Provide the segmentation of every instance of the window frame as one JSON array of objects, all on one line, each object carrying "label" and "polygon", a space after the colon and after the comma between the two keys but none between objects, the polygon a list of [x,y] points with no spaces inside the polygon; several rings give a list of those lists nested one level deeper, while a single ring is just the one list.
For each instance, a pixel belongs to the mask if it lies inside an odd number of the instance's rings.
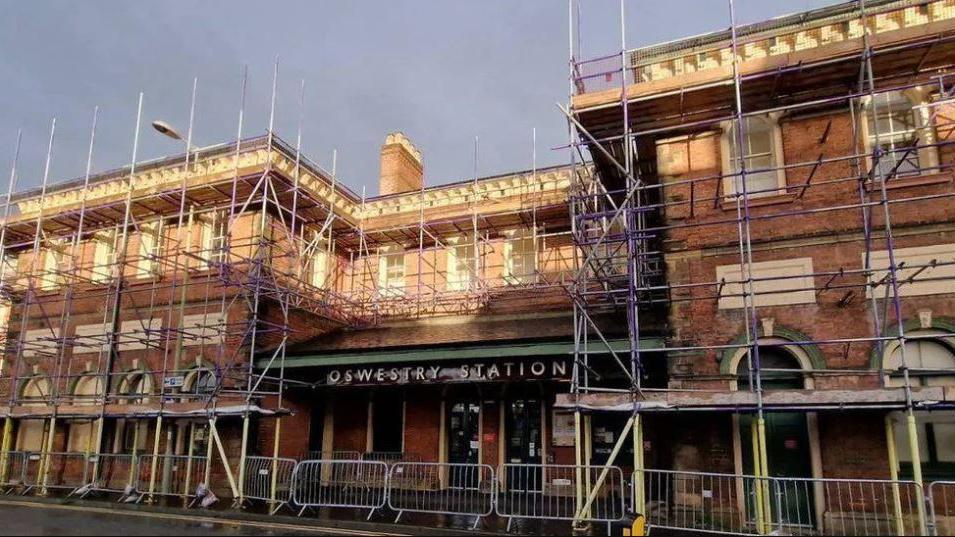
[{"label": "window frame", "polygon": [[[937,139],[937,125],[931,118],[931,104],[934,98],[926,88],[911,88],[906,90],[894,90],[875,94],[876,100],[874,108],[871,96],[862,96],[859,114],[859,144],[865,156],[866,173],[873,168],[874,136],[871,132],[871,123],[880,118],[872,116],[874,112],[881,116],[880,105],[885,106],[889,99],[889,95],[896,94],[907,100],[910,105],[909,111],[917,124],[913,129],[916,135],[918,148],[915,155],[918,163],[916,170],[910,173],[898,173],[889,180],[892,182],[910,180],[940,173],[938,169],[939,161],[938,148],[933,145]],[[878,185],[877,174],[867,181],[871,185]],[[893,141],[893,154],[900,155]],[[886,95],[885,102],[880,103],[879,99]],[[895,167],[896,161],[893,160],[892,167],[888,171]],[[879,132],[880,137],[885,135]]]},{"label": "window frame", "polygon": [[[737,155],[736,150],[735,120],[721,122],[720,144],[722,175],[721,184],[722,194],[721,198],[725,201],[734,200],[737,196],[742,197],[742,192],[736,192],[736,185],[739,178],[737,164],[741,160],[749,161],[751,158],[768,156],[771,160],[770,169],[760,173],[775,174],[776,188],[752,192],[751,185],[747,182],[747,195],[750,199],[771,197],[788,194],[782,131],[779,122],[782,114],[778,112],[746,116],[743,120],[748,124],[754,120],[766,121],[768,125],[770,153],[755,155]],[[751,129],[744,129],[744,139],[747,140]]]},{"label": "window frame", "polygon": [[[520,228],[504,231],[503,256],[503,267],[502,276],[505,283],[509,285],[521,285],[537,283],[539,279],[540,257],[540,251],[537,227]],[[528,273],[515,274],[518,263],[514,262],[519,258],[523,259],[520,264],[522,268],[526,270],[527,258],[531,258],[532,272]],[[530,241],[531,253],[527,253],[525,241]],[[515,249],[515,245],[521,245],[520,249]]]}]

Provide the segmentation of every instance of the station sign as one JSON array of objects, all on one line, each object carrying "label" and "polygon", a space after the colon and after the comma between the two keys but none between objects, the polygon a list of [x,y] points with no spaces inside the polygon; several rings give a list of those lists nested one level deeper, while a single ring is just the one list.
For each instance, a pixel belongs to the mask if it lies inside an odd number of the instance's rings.
[{"label": "station sign", "polygon": [[391,385],[503,381],[540,380],[568,380],[570,371],[566,358],[555,360],[536,360],[530,361],[502,360],[483,362],[471,362],[451,366],[431,364],[394,366],[372,366],[329,369],[324,375],[325,384],[331,386]]}]

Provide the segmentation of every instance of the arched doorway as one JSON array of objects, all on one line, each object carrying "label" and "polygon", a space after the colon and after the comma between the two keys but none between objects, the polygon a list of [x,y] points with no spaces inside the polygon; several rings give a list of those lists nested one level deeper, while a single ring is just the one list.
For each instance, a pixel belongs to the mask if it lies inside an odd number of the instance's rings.
[{"label": "arched doorway", "polygon": [[[765,412],[766,450],[769,477],[808,479],[816,477],[814,469],[819,459],[818,442],[813,440],[818,436],[815,413],[791,412]],[[804,350],[784,340],[761,340],[759,351],[761,385],[764,392],[780,390],[799,390],[812,388],[812,380],[805,372],[812,370],[812,362]],[[794,526],[811,526],[816,520],[817,507],[816,500],[817,493],[812,486],[793,486],[791,492],[770,505],[774,522]],[[755,421],[755,414],[743,414],[738,417],[738,453],[740,457],[737,467],[746,475],[754,474],[754,461],[752,431]],[[736,390],[750,390],[755,381],[750,372],[750,364],[744,349],[738,355],[734,366]]]},{"label": "arched doorway", "polygon": [[[17,434],[16,449],[20,451],[42,451],[46,421],[38,419],[26,419],[19,421]],[[33,377],[26,382],[21,393],[21,401],[24,406],[35,406],[44,405],[51,395],[51,383],[47,377],[38,375]]]},{"label": "arched doorway", "polygon": [[[907,333],[904,345],[905,363],[909,369],[909,378],[912,387],[945,386],[955,386],[955,334],[939,330],[925,329]],[[915,413],[923,477],[927,480],[949,480],[955,478],[955,411],[919,411]],[[894,437],[902,477],[912,476],[912,457],[905,419],[903,413],[893,413],[891,417],[895,431]],[[902,346],[899,341],[894,341],[885,348],[882,368],[886,387],[904,387],[904,379],[900,369],[903,362]]]}]

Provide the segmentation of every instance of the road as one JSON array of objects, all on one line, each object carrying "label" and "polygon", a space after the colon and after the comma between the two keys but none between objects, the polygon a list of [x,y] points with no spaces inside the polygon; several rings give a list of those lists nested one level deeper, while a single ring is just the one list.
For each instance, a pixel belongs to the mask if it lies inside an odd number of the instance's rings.
[{"label": "road", "polygon": [[0,501],[0,535],[91,535],[143,536],[156,535],[184,537],[191,536],[292,535],[296,536],[319,535],[378,536],[399,534],[285,523],[263,522],[205,517],[198,513],[188,515],[120,510],[96,507]]}]

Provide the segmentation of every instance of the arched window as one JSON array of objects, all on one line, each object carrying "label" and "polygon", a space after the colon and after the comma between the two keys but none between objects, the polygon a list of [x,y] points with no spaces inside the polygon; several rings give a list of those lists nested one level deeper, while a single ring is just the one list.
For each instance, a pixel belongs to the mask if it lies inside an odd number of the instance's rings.
[{"label": "arched window", "polygon": [[[41,451],[45,426],[44,420],[20,420],[18,427],[16,449],[20,451]],[[51,394],[51,384],[47,377],[38,375],[33,377],[26,382],[21,393],[21,401],[23,405],[33,406],[46,404]]]},{"label": "arched window", "polygon": [[149,373],[142,371],[133,371],[124,378],[120,388],[121,394],[123,395],[122,402],[128,404],[144,404],[149,402],[149,397],[153,392],[153,381],[152,377]]},{"label": "arched window", "polygon": [[210,395],[215,392],[218,384],[218,380],[214,372],[209,369],[204,367],[200,367],[195,369],[188,374],[184,380],[183,387],[181,393],[200,395]]},{"label": "arched window", "polygon": [[[907,339],[904,345],[905,362],[909,370],[910,381],[913,386],[955,386],[955,337],[940,331],[919,331],[908,334],[912,339]],[[902,365],[903,355],[903,347],[896,342],[886,347],[886,355],[883,361],[883,369],[886,373],[885,384],[889,387],[904,386],[904,379],[900,369]],[[925,336],[940,336],[931,338]]]},{"label": "arched window", "polygon": [[[796,357],[784,348],[767,346],[760,346],[759,352],[761,386],[767,390],[790,389],[805,389],[805,380],[802,365]],[[736,372],[738,389],[747,390],[751,388],[750,364],[744,353],[739,361]]]},{"label": "arched window", "polygon": [[723,187],[726,197],[744,193],[742,178],[739,174],[744,164],[746,171],[746,192],[751,197],[770,196],[780,194],[785,185],[785,172],[774,168],[783,165],[781,136],[775,115],[767,115],[750,116],[743,119],[743,128],[742,147],[737,134],[737,125],[735,121],[726,123],[724,127],[723,141],[724,163],[724,173],[732,176],[725,178]]},{"label": "arched window", "polygon": [[876,94],[865,103],[864,140],[867,152],[871,155],[878,148],[883,153],[879,160],[877,178],[889,176],[895,169],[895,177],[919,175],[925,169],[937,166],[937,152],[935,147],[926,147],[934,142],[935,138],[931,125],[931,114],[929,109],[923,106],[930,99],[919,90],[895,91]]},{"label": "arched window", "polygon": [[[909,369],[911,386],[955,386],[955,335],[941,330],[919,330],[908,333],[904,346],[905,363]],[[923,472],[927,479],[950,478],[955,470],[955,412],[949,411],[915,412]],[[886,374],[885,383],[887,387],[899,387],[904,385],[904,379],[899,369],[902,364],[902,346],[894,342],[886,347],[882,367]],[[905,416],[893,415],[896,445],[899,459],[903,465],[912,461]]]},{"label": "arched window", "polygon": [[[85,374],[77,380],[73,390],[74,405],[92,405],[96,403],[96,398],[102,396],[103,381],[101,375]],[[92,444],[94,425],[92,421],[72,422],[69,427],[68,444],[68,452],[86,452],[93,448]]]}]

